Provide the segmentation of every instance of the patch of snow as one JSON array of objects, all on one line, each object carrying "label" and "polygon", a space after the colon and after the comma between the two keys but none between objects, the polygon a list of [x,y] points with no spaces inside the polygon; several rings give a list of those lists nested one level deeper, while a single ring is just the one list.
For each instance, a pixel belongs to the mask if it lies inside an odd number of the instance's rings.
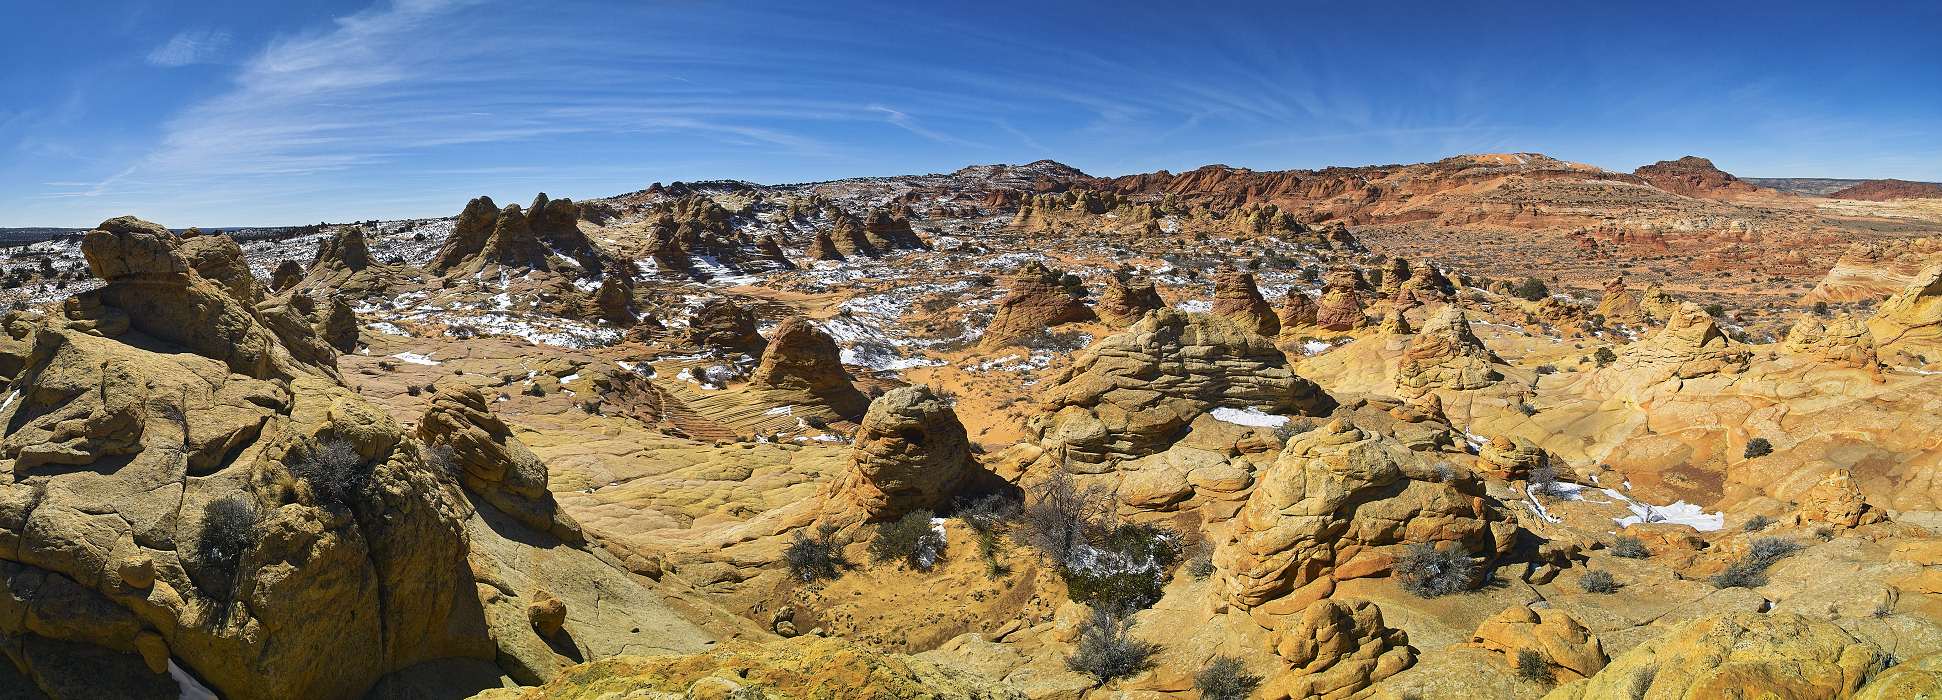
[{"label": "patch of snow", "polygon": [[20,398],[21,394],[21,390],[15,389],[6,396],[4,403],[0,403],[0,412],[3,412],[12,406],[12,404]]},{"label": "patch of snow", "polygon": [[375,322],[366,324],[366,327],[388,335],[394,335],[408,337],[412,337],[410,333],[398,326],[388,322]]},{"label": "patch of snow", "polygon": [[1210,300],[1196,300],[1183,301],[1175,306],[1181,311],[1191,313],[1205,313],[1211,311],[1212,303]]},{"label": "patch of snow", "polygon": [[1329,343],[1317,340],[1310,340],[1302,343],[1302,349],[1305,355],[1317,355],[1334,347]]},{"label": "patch of snow", "polygon": [[1216,419],[1224,422],[1255,427],[1278,427],[1286,424],[1290,418],[1285,416],[1275,415],[1262,412],[1254,408],[1237,409],[1226,407],[1218,407],[1211,410],[1210,415]]},{"label": "patch of snow", "polygon": [[442,365],[442,362],[433,359],[428,355],[411,352],[403,352],[392,355],[391,357],[407,363],[429,366],[435,366]]},{"label": "patch of snow", "polygon": [[1701,506],[1680,501],[1661,506],[1638,502],[1613,489],[1600,489],[1606,494],[1624,503],[1635,515],[1613,519],[1621,527],[1642,523],[1664,523],[1689,525],[1702,532],[1720,530],[1724,525],[1724,513],[1706,513]]},{"label": "patch of snow", "polygon": [[774,416],[784,416],[793,414],[793,405],[783,405],[765,411],[763,415]]},{"label": "patch of snow", "polygon": [[218,696],[182,668],[172,658],[167,661],[167,673],[178,684],[180,700],[218,700]]}]

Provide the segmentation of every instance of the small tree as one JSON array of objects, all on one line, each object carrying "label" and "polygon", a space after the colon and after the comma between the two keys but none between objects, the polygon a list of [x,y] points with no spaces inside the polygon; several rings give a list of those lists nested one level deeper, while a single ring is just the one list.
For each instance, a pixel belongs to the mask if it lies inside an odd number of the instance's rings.
[{"label": "small tree", "polygon": [[1032,491],[1032,497],[1022,511],[1026,542],[1057,562],[1065,562],[1073,550],[1085,541],[1085,534],[1090,529],[1102,529],[1112,510],[1112,495],[1102,486],[1094,485],[1081,490],[1070,474],[1061,468]]},{"label": "small tree", "polygon": [[1593,357],[1597,366],[1602,367],[1609,365],[1617,359],[1615,353],[1608,347],[1600,347],[1594,353]]},{"label": "small tree", "polygon": [[915,570],[928,571],[943,557],[946,541],[932,523],[933,515],[929,510],[918,510],[907,514],[897,520],[877,526],[875,536],[867,546],[873,562],[880,563],[898,561]]},{"label": "small tree", "polygon": [[1513,288],[1512,296],[1529,301],[1538,301],[1550,296],[1550,291],[1543,281],[1534,277],[1526,277]]},{"label": "small tree", "polygon": [[1195,685],[1201,691],[1203,700],[1244,700],[1264,681],[1261,676],[1249,673],[1238,657],[1219,655],[1212,658],[1204,669],[1196,676]]},{"label": "small tree", "polygon": [[1477,575],[1477,566],[1467,553],[1456,547],[1446,551],[1427,543],[1411,544],[1401,556],[1396,558],[1393,567],[1400,584],[1405,590],[1420,597],[1431,598],[1467,590]]},{"label": "small tree", "polygon": [[196,541],[195,558],[205,571],[217,578],[217,585],[226,592],[233,588],[235,576],[242,557],[257,542],[260,514],[254,501],[244,494],[233,494],[207,503],[203,508],[201,527]]},{"label": "small tree", "polygon": [[325,442],[291,465],[291,472],[308,486],[320,505],[348,505],[361,493],[368,480],[370,473],[354,446],[346,440],[334,439]]},{"label": "small tree", "polygon": [[835,528],[824,525],[814,536],[806,536],[799,530],[784,551],[784,562],[793,578],[805,582],[833,579],[840,575],[840,570],[849,566],[843,556],[840,545],[834,540]]}]

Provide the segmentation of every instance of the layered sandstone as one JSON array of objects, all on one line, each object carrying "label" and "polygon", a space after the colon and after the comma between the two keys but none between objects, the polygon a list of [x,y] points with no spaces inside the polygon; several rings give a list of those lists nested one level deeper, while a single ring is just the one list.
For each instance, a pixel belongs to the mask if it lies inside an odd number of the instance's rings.
[{"label": "layered sandstone", "polygon": [[921,384],[891,390],[872,402],[854,436],[850,468],[832,490],[824,513],[838,520],[883,521],[920,509],[939,510],[950,505],[980,471],[972,458],[966,431],[949,402]]},{"label": "layered sandstone", "polygon": [[1253,274],[1243,271],[1227,270],[1215,276],[1211,314],[1231,321],[1262,335],[1272,337],[1278,335],[1280,328],[1279,320],[1272,308],[1259,292]]},{"label": "layered sandstone", "polygon": [[1435,390],[1469,390],[1487,387],[1502,377],[1492,366],[1497,359],[1473,332],[1463,311],[1452,303],[1443,307],[1409,341],[1400,360],[1396,379],[1398,391],[1405,396],[1416,396]]},{"label": "layered sandstone", "polygon": [[997,307],[980,341],[985,348],[997,348],[1023,340],[1054,326],[1093,320],[1097,317],[1083,299],[1084,289],[1073,284],[1077,280],[1033,260],[1008,277],[1009,291],[997,303]]}]

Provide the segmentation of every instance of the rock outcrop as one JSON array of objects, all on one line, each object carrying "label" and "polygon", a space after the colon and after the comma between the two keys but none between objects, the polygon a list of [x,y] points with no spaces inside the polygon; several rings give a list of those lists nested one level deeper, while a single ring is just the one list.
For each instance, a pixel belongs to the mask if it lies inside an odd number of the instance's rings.
[{"label": "rock outcrop", "polygon": [[1885,521],[1883,512],[1867,504],[1850,469],[1836,469],[1829,472],[1805,494],[1799,512],[1802,522],[1824,524],[1848,528]]},{"label": "rock outcrop", "polygon": [[1098,317],[1107,324],[1122,328],[1137,322],[1148,312],[1166,307],[1152,281],[1116,274],[1108,279],[1105,291],[1100,297],[1094,309]]},{"label": "rock outcrop", "polygon": [[272,293],[285,291],[302,282],[305,272],[304,267],[294,260],[285,260],[280,262],[273,271],[269,289]]},{"label": "rock outcrop", "polygon": [[1676,625],[1660,637],[1643,642],[1616,657],[1593,677],[1564,684],[1545,696],[1546,700],[1583,700],[1630,697],[1637,678],[1648,676],[1649,697],[1688,698],[1716,697],[1849,698],[1886,665],[1882,652],[1830,622],[1812,620],[1790,613],[1735,612],[1700,618]]},{"label": "rock outcrop", "polygon": [[678,698],[734,700],[765,698],[852,698],[871,700],[922,698],[929,700],[1025,700],[1025,694],[1009,686],[906,655],[880,653],[841,638],[803,636],[765,643],[739,639],[698,655],[625,656],[572,667],[548,684],[503,696],[508,700],[563,700],[599,697]]},{"label": "rock outcrop", "polygon": [[1883,357],[1911,364],[1926,365],[1942,361],[1942,264],[1925,271],[1907,288],[1884,301],[1867,324]]},{"label": "rock outcrop", "polygon": [[1317,325],[1320,310],[1315,300],[1300,290],[1292,289],[1287,293],[1282,305],[1277,312],[1279,325],[1284,333],[1292,330],[1309,329]]},{"label": "rock outcrop", "polygon": [[1215,275],[1214,294],[1211,311],[1214,316],[1224,318],[1264,336],[1273,337],[1279,334],[1280,326],[1279,320],[1272,308],[1259,292],[1253,274],[1243,271],[1228,270]]},{"label": "rock outcrop", "polygon": [[879,251],[902,250],[921,250],[926,246],[913,230],[907,218],[893,215],[889,212],[880,209],[867,212],[864,217],[863,229],[865,238],[873,248]]},{"label": "rock outcrop", "polygon": [[1690,155],[1675,160],[1661,161],[1636,169],[1633,173],[1665,191],[1691,197],[1714,198],[1727,198],[1756,193],[1762,189],[1717,168],[1709,159]]},{"label": "rock outcrop", "polygon": [[1099,341],[1076,356],[1071,366],[1051,378],[1041,402],[1042,413],[1032,419],[1029,426],[1044,449],[1057,455],[1068,470],[1107,471],[1118,461],[1160,452],[1180,437],[1195,418],[1216,408],[1253,409],[1282,414],[1324,415],[1335,405],[1317,385],[1291,372],[1286,358],[1266,337],[1222,319],[1165,309],[1152,312],[1124,332]]},{"label": "rock outcrop", "polygon": [[1396,377],[1398,391],[1406,396],[1416,396],[1436,390],[1470,390],[1488,386],[1502,377],[1491,365],[1498,361],[1472,330],[1464,313],[1453,304],[1444,306],[1411,338],[1402,355]]},{"label": "rock outcrop", "polygon": [[1594,313],[1604,318],[1606,323],[1617,324],[1639,324],[1646,320],[1639,295],[1629,290],[1622,275],[1614,278],[1604,285],[1602,295]]},{"label": "rock outcrop", "polygon": [[1395,308],[1405,310],[1433,304],[1447,303],[1455,298],[1455,286],[1439,269],[1427,262],[1416,267],[1414,273],[1409,276],[1407,280],[1400,284],[1390,298]]},{"label": "rock outcrop", "polygon": [[1468,645],[1504,654],[1508,665],[1515,666],[1520,651],[1527,649],[1535,651],[1558,672],[1559,681],[1567,681],[1590,677],[1605,667],[1609,660],[1600,640],[1565,611],[1548,607],[1534,608],[1515,604],[1481,624],[1472,635]]},{"label": "rock outcrop", "polygon": [[1363,281],[1359,271],[1353,268],[1339,268],[1330,272],[1326,278],[1323,292],[1318,304],[1316,325],[1325,330],[1340,332],[1346,332],[1366,325],[1368,321],[1365,311],[1365,302],[1362,296],[1368,285]]},{"label": "rock outcrop", "polygon": [[218,284],[232,297],[246,304],[253,305],[262,301],[266,295],[263,285],[254,277],[239,245],[227,235],[203,234],[180,239],[180,249],[192,268],[203,277]]},{"label": "rock outcrop", "polygon": [[816,232],[808,251],[808,257],[814,261],[841,261],[845,259],[842,253],[838,250],[830,233],[827,229],[820,229]]},{"label": "rock outcrop", "polygon": [[578,524],[560,509],[547,489],[548,475],[545,464],[511,433],[511,428],[493,414],[484,396],[474,387],[447,384],[439,386],[416,428],[416,436],[431,449],[432,459],[459,476],[464,487],[496,508],[538,531],[546,532],[565,542],[577,544],[585,540]]},{"label": "rock outcrop", "polygon": [[1516,481],[1529,479],[1532,473],[1550,464],[1550,455],[1540,447],[1526,439],[1500,435],[1490,438],[1478,451],[1477,469],[1485,474],[1497,479]]},{"label": "rock outcrop", "polygon": [[1299,616],[1282,616],[1271,636],[1271,645],[1287,670],[1267,680],[1260,697],[1338,700],[1354,697],[1369,687],[1414,665],[1415,654],[1404,631],[1386,626],[1379,608],[1373,602],[1325,599],[1307,607]]},{"label": "rock outcrop", "polygon": [[574,277],[590,276],[605,267],[605,256],[577,229],[578,208],[569,200],[550,200],[542,192],[534,201],[530,210],[514,204],[499,210],[488,196],[472,199],[459,216],[452,231],[429,265],[430,272],[438,275],[479,274],[502,270],[524,270],[547,271]]},{"label": "rock outcrop", "polygon": [[791,317],[782,321],[775,329],[750,380],[751,387],[782,392],[797,399],[796,403],[809,402],[824,404],[839,415],[861,417],[869,402],[855,387],[849,374],[842,366],[840,351],[828,334],[803,317]]},{"label": "rock outcrop", "polygon": [[1610,369],[1642,385],[1654,384],[1667,379],[1689,379],[1716,374],[1732,374],[1744,371],[1750,360],[1750,353],[1723,333],[1708,314],[1697,305],[1685,301],[1668,318],[1665,326],[1652,336],[1625,349]]},{"label": "rock outcrop", "polygon": [[1840,314],[1830,321],[1823,322],[1819,317],[1803,316],[1790,330],[1785,341],[1785,347],[1791,353],[1812,358],[1818,361],[1839,366],[1872,370],[1879,366],[1874,338],[1865,324],[1846,314]]},{"label": "rock outcrop", "polygon": [[850,467],[829,496],[823,511],[835,521],[887,521],[918,509],[938,510],[951,504],[961,491],[976,479],[980,470],[972,458],[966,431],[949,402],[921,384],[894,389],[873,400],[854,437]]},{"label": "rock outcrop", "polygon": [[1008,277],[1009,291],[1000,300],[981,340],[982,347],[999,348],[1026,339],[1051,327],[1063,324],[1095,320],[1096,316],[1084,300],[1085,288],[1076,284],[1077,279],[1032,260]]},{"label": "rock outcrop", "polygon": [[705,301],[693,311],[688,321],[687,341],[698,348],[744,353],[753,356],[761,355],[769,343],[758,333],[755,315],[726,297],[717,297]]},{"label": "rock outcrop", "polygon": [[1505,509],[1484,495],[1484,485],[1473,477],[1441,475],[1430,461],[1393,439],[1337,421],[1292,438],[1271,466],[1258,476],[1258,483],[1213,556],[1219,593],[1237,607],[1278,612],[1276,601],[1286,596],[1302,604],[1331,589],[1334,580],[1386,574],[1403,546],[1418,543],[1457,548],[1487,563],[1510,551],[1517,528]]}]

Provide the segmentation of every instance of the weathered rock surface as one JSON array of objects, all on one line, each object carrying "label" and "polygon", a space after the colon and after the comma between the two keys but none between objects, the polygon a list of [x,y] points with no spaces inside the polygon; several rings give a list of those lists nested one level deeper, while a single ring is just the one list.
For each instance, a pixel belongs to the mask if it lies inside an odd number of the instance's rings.
[{"label": "weathered rock surface", "polygon": [[755,315],[726,297],[717,297],[704,302],[696,308],[689,319],[688,342],[700,348],[745,353],[751,355],[761,355],[769,343],[759,334]]},{"label": "weathered rock surface", "polygon": [[1884,301],[1867,323],[1876,345],[1884,357],[1919,366],[1942,361],[1942,264],[1926,270],[1907,288]]},{"label": "weathered rock surface", "polygon": [[1151,281],[1115,275],[1108,279],[1107,285],[1094,309],[1101,320],[1115,327],[1126,327],[1143,318],[1147,312],[1166,307]]},{"label": "weathered rock surface", "polygon": [[1047,452],[1059,455],[1067,469],[1109,470],[1111,463],[1158,452],[1179,438],[1196,417],[1216,408],[1255,409],[1272,413],[1322,415],[1335,404],[1317,385],[1294,374],[1272,340],[1222,319],[1164,309],[1153,312],[1124,332],[1099,341],[1075,357],[1072,366],[1051,378],[1041,402],[1042,413],[1031,420],[1030,427]]},{"label": "weathered rock surface", "polygon": [[676,698],[733,700],[743,698],[855,698],[859,700],[1025,700],[1025,694],[1009,686],[909,656],[879,653],[837,638],[802,636],[766,644],[739,639],[702,654],[683,656],[624,656],[572,667],[549,683],[505,696],[522,700],[561,700],[585,698]]},{"label": "weathered rock surface", "polygon": [[1328,331],[1345,332],[1365,325],[1369,322],[1365,312],[1365,302],[1361,294],[1369,287],[1355,268],[1339,268],[1330,272],[1326,278],[1323,292],[1318,304],[1316,325]]},{"label": "weathered rock surface", "polygon": [[1261,297],[1252,274],[1244,271],[1229,270],[1215,276],[1213,301],[1210,313],[1214,316],[1227,319],[1244,328],[1249,328],[1262,335],[1272,337],[1278,335],[1280,328],[1279,320],[1271,306]]},{"label": "weathered rock surface", "polygon": [[547,466],[513,435],[510,428],[492,413],[484,396],[473,387],[452,384],[440,385],[417,426],[415,435],[431,449],[431,455],[458,475],[465,488],[535,530],[546,532],[568,543],[584,542],[578,523],[558,508],[548,487]]},{"label": "weathered rock surface", "polygon": [[1545,450],[1526,439],[1503,435],[1499,435],[1492,438],[1479,449],[1477,469],[1494,478],[1510,481],[1526,480],[1536,471],[1550,464],[1551,457]]},{"label": "weathered rock surface", "polygon": [[1883,521],[1885,517],[1881,510],[1871,507],[1866,503],[1851,471],[1847,469],[1837,469],[1827,473],[1816,485],[1807,492],[1799,511],[1802,521],[1806,523],[1818,523],[1850,528]]},{"label": "weathered rock surface", "polygon": [[854,437],[851,466],[829,495],[824,511],[828,518],[840,521],[887,521],[917,509],[939,510],[953,502],[963,489],[975,480],[981,470],[972,459],[965,428],[949,403],[924,385],[914,385],[891,390],[872,402]]},{"label": "weathered rock surface", "polygon": [[1325,599],[1309,606],[1298,616],[1282,616],[1270,637],[1274,650],[1288,670],[1267,680],[1261,698],[1312,698],[1334,700],[1354,697],[1372,685],[1412,666],[1416,659],[1405,632],[1385,626],[1381,611],[1373,602]]},{"label": "weathered rock surface", "polygon": [[1009,291],[999,302],[980,342],[986,348],[997,348],[1025,339],[1056,325],[1094,320],[1096,316],[1084,300],[1082,287],[1076,288],[1066,283],[1064,274],[1032,260],[1008,277]]},{"label": "weathered rock surface", "polygon": [[1508,665],[1515,667],[1520,650],[1531,649],[1540,654],[1547,663],[1562,673],[1558,678],[1565,681],[1591,677],[1610,661],[1600,641],[1566,611],[1550,608],[1533,608],[1516,604],[1479,625],[1467,644],[1503,654]]},{"label": "weathered rock surface", "polygon": [[1446,305],[1411,338],[1401,358],[1397,375],[1397,390],[1405,396],[1417,396],[1437,389],[1466,390],[1484,388],[1501,377],[1491,366],[1497,359],[1473,332],[1464,313],[1454,305]]},{"label": "weathered rock surface", "polygon": [[1875,369],[1878,365],[1875,341],[1867,326],[1847,314],[1841,314],[1826,323],[1814,316],[1803,316],[1790,330],[1784,344],[1788,351],[1834,365],[1863,369]]},{"label": "weathered rock surface", "polygon": [[1258,484],[1235,519],[1228,537],[1217,545],[1213,558],[1221,596],[1238,607],[1274,610],[1274,601],[1313,584],[1328,586],[1326,580],[1386,574],[1402,546],[1419,542],[1457,548],[1488,563],[1509,551],[1517,528],[1502,507],[1484,495],[1482,482],[1458,474],[1446,482],[1428,460],[1392,439],[1336,421],[1291,439],[1277,459],[1258,478]]},{"label": "weathered rock surface", "polygon": [[862,416],[869,402],[855,387],[849,374],[842,366],[840,351],[828,334],[803,317],[789,317],[776,327],[756,368],[750,376],[750,386],[784,392],[795,396],[798,403],[821,403],[844,416]]},{"label": "weathered rock surface", "polygon": [[1829,622],[1811,620],[1794,614],[1738,612],[1705,617],[1679,624],[1660,637],[1643,642],[1615,658],[1605,668],[1588,679],[1566,683],[1544,697],[1548,700],[1567,700],[1633,697],[1630,690],[1640,674],[1650,674],[1648,697],[1692,698],[1719,697],[1826,699],[1849,698],[1885,666],[1881,651]]}]

